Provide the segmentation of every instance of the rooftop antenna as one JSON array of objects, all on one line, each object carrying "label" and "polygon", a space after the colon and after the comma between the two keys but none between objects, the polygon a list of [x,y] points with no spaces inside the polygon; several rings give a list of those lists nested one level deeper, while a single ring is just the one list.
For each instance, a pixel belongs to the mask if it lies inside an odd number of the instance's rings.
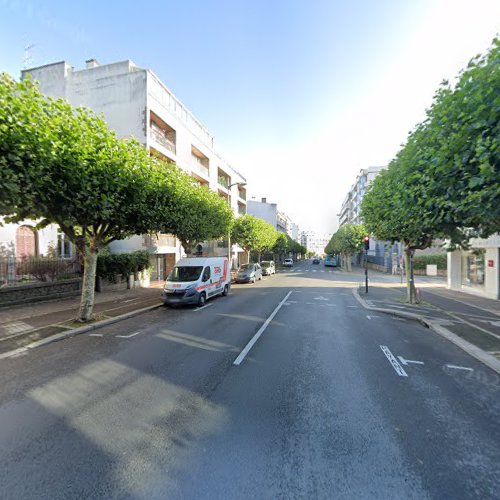
[{"label": "rooftop antenna", "polygon": [[30,66],[32,62],[32,50],[35,45],[36,44],[30,44],[24,47],[24,49],[23,69],[27,69],[29,64]]}]

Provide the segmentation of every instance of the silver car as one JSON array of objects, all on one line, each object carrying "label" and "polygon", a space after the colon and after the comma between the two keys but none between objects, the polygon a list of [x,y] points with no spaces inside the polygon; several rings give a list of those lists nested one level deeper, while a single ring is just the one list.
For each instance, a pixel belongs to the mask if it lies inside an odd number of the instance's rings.
[{"label": "silver car", "polygon": [[262,274],[271,276],[269,275],[275,274],[275,265],[274,261],[263,261],[261,262]]},{"label": "silver car", "polygon": [[245,264],[240,267],[237,274],[236,279],[236,283],[255,283],[256,280],[262,280],[262,271],[261,266],[257,263],[252,263],[248,264]]}]

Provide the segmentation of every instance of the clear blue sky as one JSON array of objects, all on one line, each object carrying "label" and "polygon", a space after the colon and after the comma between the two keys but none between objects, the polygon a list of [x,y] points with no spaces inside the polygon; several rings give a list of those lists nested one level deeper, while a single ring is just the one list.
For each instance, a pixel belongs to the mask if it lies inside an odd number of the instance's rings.
[{"label": "clear blue sky", "polygon": [[249,180],[249,194],[275,202],[305,229],[333,230],[340,205],[361,167],[388,164],[412,127],[421,119],[441,79],[455,76],[474,54],[485,51],[500,28],[500,0],[390,0],[368,1],[313,0],[195,1],[30,1],[0,0],[0,69],[17,76],[23,66],[24,46],[33,43],[31,67],[65,59],[77,68],[83,68],[85,59],[94,57],[103,64],[126,59],[153,70],[215,136],[218,149]]}]

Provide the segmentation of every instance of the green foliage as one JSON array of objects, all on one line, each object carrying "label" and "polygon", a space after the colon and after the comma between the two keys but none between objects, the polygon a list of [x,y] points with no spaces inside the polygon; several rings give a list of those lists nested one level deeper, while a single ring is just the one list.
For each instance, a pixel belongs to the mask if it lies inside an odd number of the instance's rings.
[{"label": "green foliage", "polygon": [[425,121],[417,126],[388,168],[375,179],[362,201],[362,216],[370,232],[382,240],[403,241],[407,250],[429,247],[435,237],[448,238],[452,245],[465,246],[471,236],[488,236],[500,230],[500,41],[495,39],[487,56],[474,58],[460,75],[454,88],[445,81],[436,94]]},{"label": "green foliage", "polygon": [[45,98],[30,79],[18,82],[3,73],[0,78],[0,213],[9,216],[6,220],[15,222],[28,218],[40,220],[39,227],[55,222],[78,249],[84,260],[85,268],[79,318],[87,322],[91,317],[97,253],[112,241],[133,235],[159,231],[176,234],[187,242],[221,236],[229,227],[231,217],[227,207],[214,195],[195,187],[187,174],[150,156],[142,144],[132,140],[119,140],[100,116],[84,108],[73,109],[66,101]]},{"label": "green foliage", "polygon": [[447,254],[437,254],[435,255],[427,255],[417,256],[413,258],[413,263],[414,269],[419,270],[425,270],[427,265],[433,265],[431,264],[437,265],[438,270],[447,270]]},{"label": "green foliage", "polygon": [[248,252],[254,251],[259,254],[265,251],[271,250],[275,244],[278,236],[278,233],[272,225],[259,218],[246,214],[236,219],[232,228],[232,239]]},{"label": "green foliage", "polygon": [[127,279],[133,273],[135,277],[140,272],[150,267],[150,254],[146,251],[140,250],[130,253],[113,254],[107,253],[98,256],[97,261],[97,269],[96,274],[102,278],[106,278],[109,281],[116,282],[117,278]]},{"label": "green foliage", "polygon": [[180,184],[178,189],[179,199],[175,208],[176,220],[176,228],[173,232],[180,240],[187,255],[191,254],[195,246],[203,241],[227,237],[233,222],[233,212],[226,200],[222,198],[216,193],[189,180]]},{"label": "green foliage", "polygon": [[353,225],[347,224],[340,227],[332,236],[324,251],[327,254],[343,254],[350,255],[359,252],[363,249],[363,237],[368,234],[366,227],[363,225]]}]

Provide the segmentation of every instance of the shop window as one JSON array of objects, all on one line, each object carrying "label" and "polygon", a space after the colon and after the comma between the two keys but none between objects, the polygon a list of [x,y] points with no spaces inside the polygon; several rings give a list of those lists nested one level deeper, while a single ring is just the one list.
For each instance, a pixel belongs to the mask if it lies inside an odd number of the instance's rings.
[{"label": "shop window", "polygon": [[485,249],[477,249],[462,255],[462,284],[468,286],[479,287],[484,286],[485,272]]}]

